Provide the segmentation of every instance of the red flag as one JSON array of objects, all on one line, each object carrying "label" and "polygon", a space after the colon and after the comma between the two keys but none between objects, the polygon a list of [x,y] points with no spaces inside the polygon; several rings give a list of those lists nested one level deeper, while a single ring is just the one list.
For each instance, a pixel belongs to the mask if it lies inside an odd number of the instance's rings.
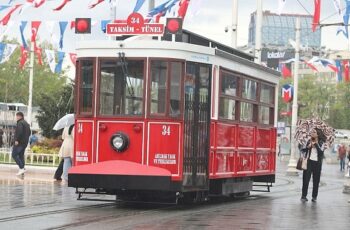
[{"label": "red flag", "polygon": [[343,60],[344,72],[344,78],[345,82],[348,82],[350,80],[350,76],[348,75],[350,75],[349,70],[349,60]]},{"label": "red flag", "polygon": [[20,48],[21,52],[20,65],[19,64],[20,69],[23,69],[28,57],[28,51],[25,47],[21,46]]},{"label": "red flag", "polygon": [[41,23],[41,21],[32,21],[31,24],[31,30],[32,32],[31,41],[35,43],[37,34],[39,29],[39,27]]},{"label": "red flag", "polygon": [[181,18],[185,18],[188,7],[190,1],[188,0],[181,0],[179,4],[178,15]]},{"label": "red flag", "polygon": [[318,70],[313,64],[309,63],[306,61],[303,62],[313,70],[317,72],[318,72]]},{"label": "red flag", "polygon": [[99,4],[105,1],[103,0],[97,0],[96,2],[90,5],[89,4],[89,9],[91,9],[95,7]]},{"label": "red flag", "polygon": [[35,8],[38,8],[45,3],[46,0],[27,0],[27,2],[32,3]]},{"label": "red flag", "polygon": [[58,11],[62,9],[67,3],[71,1],[72,0],[63,0],[63,1],[59,6],[52,10],[57,11]]},{"label": "red flag", "polygon": [[75,27],[75,21],[71,21],[70,25],[70,29],[74,29]]},{"label": "red flag", "polygon": [[4,25],[4,26],[7,25],[7,24],[9,21],[13,12],[17,10],[18,8],[22,6],[22,4],[17,4],[0,20],[0,23]]},{"label": "red flag", "polygon": [[339,71],[337,67],[331,64],[326,65],[335,72],[338,73],[338,71]]},{"label": "red flag", "polygon": [[34,51],[38,59],[38,63],[39,65],[43,65],[42,56],[42,49],[40,47],[36,47],[35,46]]},{"label": "red flag", "polygon": [[74,53],[69,53],[70,58],[72,62],[74,65],[75,67],[76,65],[77,55]]},{"label": "red flag", "polygon": [[314,0],[314,4],[315,6],[314,10],[314,14],[312,26],[312,31],[315,32],[316,28],[319,24],[320,18],[321,2],[321,0]]},{"label": "red flag", "polygon": [[286,65],[287,64],[282,64],[282,72],[281,70],[282,74],[282,75],[284,79],[288,77],[291,77],[292,76],[291,71]]}]

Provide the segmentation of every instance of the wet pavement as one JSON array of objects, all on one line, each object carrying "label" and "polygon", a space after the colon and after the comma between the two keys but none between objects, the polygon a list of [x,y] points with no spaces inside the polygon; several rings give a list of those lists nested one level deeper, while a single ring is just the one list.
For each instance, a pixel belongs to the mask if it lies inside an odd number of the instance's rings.
[{"label": "wet pavement", "polygon": [[350,195],[342,193],[345,177],[338,170],[338,165],[324,165],[321,180],[318,202],[314,203],[310,202],[300,203],[301,183],[301,177],[285,177],[286,163],[278,162],[277,182],[269,193],[261,193],[253,192],[249,198],[226,201],[214,201],[204,204],[188,206],[130,205],[91,201],[77,201],[74,189],[68,188],[65,183],[54,182],[50,173],[36,173],[34,168],[27,173],[24,179],[20,179],[14,176],[15,170],[0,166],[0,229],[99,229],[219,229],[349,229],[350,223]]}]

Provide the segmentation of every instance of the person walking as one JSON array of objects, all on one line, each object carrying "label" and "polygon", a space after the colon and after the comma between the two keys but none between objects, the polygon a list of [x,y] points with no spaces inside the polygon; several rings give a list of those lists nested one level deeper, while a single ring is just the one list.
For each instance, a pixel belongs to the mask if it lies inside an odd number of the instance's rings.
[{"label": "person walking", "polygon": [[302,192],[301,201],[304,202],[308,201],[307,196],[308,192],[308,188],[311,176],[312,174],[313,179],[312,202],[316,202],[317,200],[319,186],[320,178],[322,167],[322,163],[324,156],[325,143],[325,139],[323,133],[319,129],[314,129],[311,133],[311,139],[307,143],[306,148],[304,148],[304,152],[306,152],[306,156],[308,159],[307,165],[307,169],[303,171],[303,179]]},{"label": "person walking", "polygon": [[24,120],[24,115],[22,112],[18,112],[17,111],[16,116],[17,123],[14,135],[14,145],[12,151],[12,157],[15,161],[19,168],[19,170],[17,174],[15,174],[19,176],[24,174],[26,170],[25,169],[25,158],[24,156],[26,147],[27,147],[31,133],[30,127],[28,123]]},{"label": "person walking", "polygon": [[63,158],[64,162],[63,163],[63,174],[62,176],[64,180],[68,181],[68,171],[70,167],[71,169],[73,156],[74,148],[74,125],[70,125],[72,126],[66,127],[64,129],[62,135],[63,143],[62,143],[60,151],[59,156]]},{"label": "person walking", "polygon": [[340,161],[340,171],[344,171],[345,169],[345,165],[346,153],[346,149],[345,144],[341,144],[338,149],[338,158]]}]

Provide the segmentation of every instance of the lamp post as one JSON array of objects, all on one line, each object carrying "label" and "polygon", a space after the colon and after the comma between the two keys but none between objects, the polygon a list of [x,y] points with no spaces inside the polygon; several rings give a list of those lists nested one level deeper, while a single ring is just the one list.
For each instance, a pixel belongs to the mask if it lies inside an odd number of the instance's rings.
[{"label": "lamp post", "polygon": [[29,72],[29,95],[27,111],[27,119],[28,123],[32,128],[32,107],[33,89],[33,84],[34,66],[34,43],[35,42],[31,41],[30,51],[30,55]]},{"label": "lamp post", "polygon": [[233,0],[233,6],[232,21],[231,36],[232,42],[232,46],[233,48],[237,48],[237,30],[238,14],[238,0]]},{"label": "lamp post", "polygon": [[294,139],[295,134],[296,132],[296,128],[298,109],[298,80],[299,70],[300,48],[300,18],[296,18],[296,36],[295,57],[294,67],[293,82],[294,91],[293,95],[292,114],[292,119],[291,126],[292,130],[291,143],[292,144],[291,149],[291,154],[289,162],[287,171],[287,175],[291,175],[296,176],[298,175],[298,172],[296,168],[297,163],[296,160],[296,153],[298,148],[297,143]]}]

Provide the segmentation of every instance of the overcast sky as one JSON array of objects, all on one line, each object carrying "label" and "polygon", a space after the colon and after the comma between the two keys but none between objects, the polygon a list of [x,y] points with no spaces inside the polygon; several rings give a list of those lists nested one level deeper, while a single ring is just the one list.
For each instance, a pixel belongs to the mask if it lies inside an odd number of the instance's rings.
[{"label": "overcast sky", "polygon": [[[38,20],[45,21],[49,20],[58,21],[69,21],[73,20],[77,17],[90,17],[98,22],[93,31],[92,35],[86,35],[83,39],[108,39],[100,30],[100,20],[109,19],[111,14],[108,0],[101,4],[92,10],[88,9],[88,4],[96,0],[71,0],[61,11],[55,12],[51,10],[59,5],[63,0],[48,0],[43,6],[37,9],[33,8],[29,8],[19,16],[16,12],[10,20],[16,23],[6,32],[11,36],[16,37],[20,42],[18,24],[21,20],[27,20],[31,21]],[[230,25],[232,16],[232,0],[201,0],[201,6],[194,17],[187,17],[184,23],[185,28],[219,41],[229,45],[231,40],[230,35],[224,32],[225,26]],[[238,46],[246,45],[248,41],[248,27],[251,13],[256,10],[256,0],[238,0],[239,7],[238,20]],[[348,49],[348,41],[341,35],[336,36],[336,27],[327,27],[322,29],[322,45],[326,46],[331,49]],[[313,14],[313,0],[288,0],[283,13],[308,14]],[[324,0],[322,3],[321,21],[325,23],[336,22],[341,21],[336,14],[336,11],[331,0]],[[130,14],[137,0],[117,0],[117,19],[124,19]],[[69,52],[74,52],[76,42],[83,37],[74,34],[68,27],[64,39],[65,46],[63,50]],[[263,0],[263,10],[277,11],[278,0]],[[49,37],[44,23],[39,30],[39,35],[41,40],[45,40]],[[59,29],[58,24],[55,27],[55,47],[57,47],[57,40],[59,36]],[[140,13],[146,13],[148,4],[145,4]],[[0,0],[0,4],[6,5],[9,0]],[[26,32],[26,37],[29,38],[30,34],[30,30],[28,26]],[[13,0],[13,3],[22,3],[26,0]],[[164,0],[156,0],[156,5],[166,1]],[[7,10],[0,12],[0,17],[6,14]],[[193,7],[191,4],[188,12],[193,12]],[[2,32],[6,28],[0,28]],[[304,5],[302,7],[299,2]]]}]

